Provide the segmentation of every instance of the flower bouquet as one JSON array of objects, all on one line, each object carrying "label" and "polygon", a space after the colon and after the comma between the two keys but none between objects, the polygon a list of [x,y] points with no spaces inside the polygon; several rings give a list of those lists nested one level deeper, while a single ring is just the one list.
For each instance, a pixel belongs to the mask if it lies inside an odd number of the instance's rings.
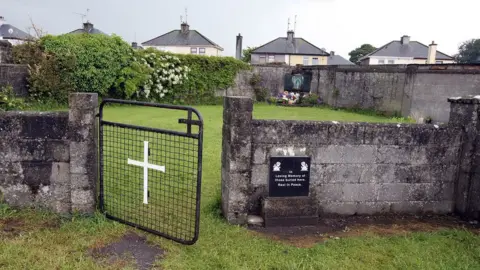
[{"label": "flower bouquet", "polygon": [[298,102],[300,98],[300,94],[298,93],[292,93],[294,92],[289,93],[288,91],[284,91],[283,93],[279,93],[277,97],[277,102],[286,105],[290,105],[294,104]]}]

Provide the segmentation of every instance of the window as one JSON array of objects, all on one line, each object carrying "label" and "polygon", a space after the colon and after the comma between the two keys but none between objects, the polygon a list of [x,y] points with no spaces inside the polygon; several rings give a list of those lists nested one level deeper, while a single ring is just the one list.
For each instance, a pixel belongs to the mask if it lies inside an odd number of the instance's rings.
[{"label": "window", "polygon": [[191,54],[197,54],[197,48],[191,48]]},{"label": "window", "polygon": [[443,64],[443,61],[436,61],[436,64]]},{"label": "window", "polygon": [[303,57],[303,65],[309,65],[309,58],[310,57],[307,56]]},{"label": "window", "polygon": [[204,55],[206,50],[204,49],[206,48],[199,48],[199,53],[200,55]]},{"label": "window", "polygon": [[394,64],[394,60],[388,60],[388,64]]},{"label": "window", "polygon": [[385,64],[385,61],[383,60],[378,60],[378,64]]},{"label": "window", "polygon": [[275,62],[275,56],[271,55],[269,56],[268,57],[268,62],[270,63]]},{"label": "window", "polygon": [[260,63],[266,63],[266,56],[264,55],[260,55],[259,60]]},{"label": "window", "polygon": [[312,58],[312,65],[319,65],[319,61],[318,58],[314,57],[316,58]]}]

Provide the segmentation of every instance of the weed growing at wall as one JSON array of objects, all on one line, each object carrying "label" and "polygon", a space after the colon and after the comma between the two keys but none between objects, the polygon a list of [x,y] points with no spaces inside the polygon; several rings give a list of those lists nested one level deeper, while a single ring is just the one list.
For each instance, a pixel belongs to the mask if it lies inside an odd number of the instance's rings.
[{"label": "weed growing at wall", "polygon": [[25,106],[23,99],[19,98],[16,97],[12,87],[10,86],[6,86],[8,87],[2,87],[0,90],[0,111],[4,111],[19,110],[23,109]]},{"label": "weed growing at wall", "polygon": [[68,94],[74,90],[73,79],[73,73],[75,69],[75,57],[72,55],[58,58],[55,54],[45,53],[39,58],[37,63],[29,66],[29,76],[28,80],[29,86],[29,98],[37,101],[44,100],[55,100],[66,104],[68,100]]},{"label": "weed growing at wall", "polygon": [[321,104],[321,102],[320,97],[316,94],[308,94],[300,100],[300,103],[303,104],[314,106]]},{"label": "weed growing at wall", "polygon": [[259,85],[261,80],[261,78],[259,74],[258,73],[254,73],[251,78],[249,82],[249,83],[252,87],[254,91],[255,99],[258,102],[262,102],[267,101],[267,99],[270,95],[270,94],[269,90]]}]

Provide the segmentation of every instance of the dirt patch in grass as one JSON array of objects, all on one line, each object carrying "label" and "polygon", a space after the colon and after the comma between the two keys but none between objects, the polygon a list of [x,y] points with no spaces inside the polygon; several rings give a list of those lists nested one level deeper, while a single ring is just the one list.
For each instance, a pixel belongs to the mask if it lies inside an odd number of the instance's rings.
[{"label": "dirt patch in grass", "polygon": [[96,243],[90,250],[90,254],[98,261],[102,263],[107,263],[110,265],[115,265],[119,267],[136,266],[137,269],[144,270],[152,269],[154,263],[157,257],[163,255],[164,251],[159,247],[150,245],[146,242],[146,238],[137,234],[132,232],[128,232],[119,240],[104,246],[100,243]]},{"label": "dirt patch in grass", "polygon": [[37,220],[31,220],[24,218],[8,218],[6,219],[0,219],[0,239],[5,238],[10,238],[18,236],[26,232],[31,232],[40,230],[45,229],[56,229],[60,227],[60,219],[51,219],[39,221]]},{"label": "dirt patch in grass", "polygon": [[467,222],[453,216],[424,216],[420,217],[414,216],[350,216],[352,217],[321,218],[318,225],[314,226],[288,227],[273,227],[269,228],[259,227],[248,227],[254,232],[271,239],[287,243],[297,247],[311,247],[318,243],[322,243],[331,240],[336,240],[347,237],[355,237],[369,235],[387,236],[392,235],[402,235],[414,232],[431,232],[443,229],[466,229],[480,234],[480,226],[478,222]]}]

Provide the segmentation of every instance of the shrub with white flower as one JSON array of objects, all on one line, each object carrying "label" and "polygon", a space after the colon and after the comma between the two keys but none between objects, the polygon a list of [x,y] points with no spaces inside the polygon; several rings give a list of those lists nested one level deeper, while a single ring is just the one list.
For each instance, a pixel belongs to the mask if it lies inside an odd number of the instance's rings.
[{"label": "shrub with white flower", "polygon": [[143,92],[146,98],[153,99],[160,99],[164,98],[166,94],[172,91],[174,87],[182,85],[185,80],[188,79],[188,74],[191,69],[187,66],[182,65],[181,61],[178,57],[169,55],[162,55],[151,52],[146,54],[145,54],[141,60],[144,65],[148,66],[151,72],[143,88]]}]

